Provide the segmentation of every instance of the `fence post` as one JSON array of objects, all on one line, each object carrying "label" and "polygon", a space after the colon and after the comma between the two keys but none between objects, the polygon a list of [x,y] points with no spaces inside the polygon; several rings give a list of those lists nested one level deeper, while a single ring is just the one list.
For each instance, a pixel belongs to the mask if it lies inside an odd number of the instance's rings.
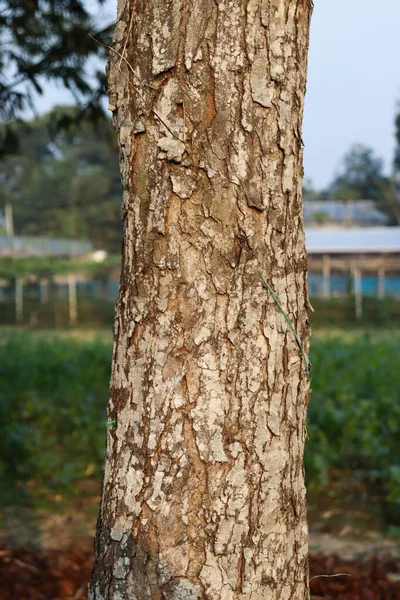
[{"label": "fence post", "polygon": [[49,279],[45,279],[41,278],[39,282],[40,298],[40,303],[43,304],[47,303],[49,300]]},{"label": "fence post", "polygon": [[354,267],[354,282],[355,304],[355,314],[357,320],[361,319],[363,314],[362,293],[362,275],[360,267]]},{"label": "fence post", "polygon": [[23,319],[23,283],[24,281],[22,277],[16,277],[15,284],[15,305],[16,323],[21,323]]},{"label": "fence post", "polygon": [[330,259],[329,255],[323,255],[323,282],[322,289],[323,297],[327,299],[330,295]]},{"label": "fence post", "polygon": [[385,297],[385,270],[383,267],[379,267],[378,272],[378,298],[382,299],[383,298]]},{"label": "fence post", "polygon": [[70,325],[76,325],[77,321],[77,288],[76,275],[72,273],[68,273],[68,278],[69,303],[69,319]]}]

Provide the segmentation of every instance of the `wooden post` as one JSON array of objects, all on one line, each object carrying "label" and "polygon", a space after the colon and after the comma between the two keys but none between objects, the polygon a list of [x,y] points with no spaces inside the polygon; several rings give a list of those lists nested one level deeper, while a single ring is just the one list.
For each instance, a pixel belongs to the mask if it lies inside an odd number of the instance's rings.
[{"label": "wooden post", "polygon": [[48,303],[49,299],[49,281],[46,279],[42,279],[39,281],[40,299],[40,303],[43,304]]},{"label": "wooden post", "polygon": [[385,296],[385,271],[384,267],[380,266],[378,269],[378,298],[383,299]]},{"label": "wooden post", "polygon": [[5,211],[6,231],[6,235],[9,237],[13,237],[14,235],[13,214],[12,205],[10,204],[6,204],[5,207]]},{"label": "wooden post", "polygon": [[355,311],[356,319],[358,320],[362,318],[363,311],[362,298],[362,275],[360,267],[354,267],[354,282],[355,304]]},{"label": "wooden post", "polygon": [[349,203],[350,202],[346,201],[344,203],[344,227],[349,227],[351,224],[350,214]]},{"label": "wooden post", "polygon": [[69,319],[70,325],[76,325],[77,321],[77,294],[76,275],[72,273],[68,273],[68,281],[69,303]]},{"label": "wooden post", "polygon": [[323,263],[322,267],[323,271],[323,277],[322,294],[324,298],[328,298],[330,295],[330,259],[329,255],[323,255]]},{"label": "wooden post", "polygon": [[21,323],[23,319],[23,277],[17,277],[15,281],[15,303],[16,319],[16,323]]}]

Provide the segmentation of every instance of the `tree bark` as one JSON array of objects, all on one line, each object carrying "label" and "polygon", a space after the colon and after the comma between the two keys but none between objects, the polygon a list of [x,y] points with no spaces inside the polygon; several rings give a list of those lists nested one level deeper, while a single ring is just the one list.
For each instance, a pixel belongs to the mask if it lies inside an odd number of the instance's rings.
[{"label": "tree bark", "polygon": [[275,290],[307,353],[309,340],[306,256],[302,217],[302,122],[311,2],[307,0],[120,0],[109,70],[109,97],[119,138],[124,198],[124,238],[122,271],[116,318],[105,472],[90,593],[91,600],[234,600],[304,600],[307,596],[307,531],[303,461],[309,382],[297,341],[262,278]]}]

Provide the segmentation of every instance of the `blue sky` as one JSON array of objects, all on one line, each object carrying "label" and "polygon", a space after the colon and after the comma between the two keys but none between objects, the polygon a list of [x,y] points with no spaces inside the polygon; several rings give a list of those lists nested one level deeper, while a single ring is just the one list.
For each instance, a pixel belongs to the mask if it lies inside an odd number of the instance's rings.
[{"label": "blue sky", "polygon": [[[397,103],[400,99],[400,0],[381,0],[377,3],[370,0],[314,0],[315,4],[311,33],[308,82],[303,133],[305,145],[305,176],[311,179],[317,189],[326,186],[332,178],[343,155],[353,143],[362,143],[372,147],[385,162],[386,168],[389,173],[394,147],[394,119]],[[68,101],[68,94],[50,87],[45,99],[38,99],[38,109],[42,112],[54,104]],[[116,11],[116,0],[108,0],[103,11],[102,23],[112,20]]]},{"label": "blue sky", "polygon": [[366,0],[315,0],[311,34],[308,81],[303,132],[305,147],[305,174],[312,179],[316,187],[322,187],[329,182],[341,158],[352,143],[359,142],[370,146],[384,159],[387,170],[390,169],[394,146],[394,119],[397,103],[400,99],[400,0],[381,0],[377,2]]}]

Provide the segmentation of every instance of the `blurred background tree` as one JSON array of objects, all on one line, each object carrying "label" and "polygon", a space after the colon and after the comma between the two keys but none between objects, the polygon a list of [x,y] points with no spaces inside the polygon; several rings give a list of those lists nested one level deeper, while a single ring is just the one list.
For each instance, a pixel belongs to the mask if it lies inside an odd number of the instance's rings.
[{"label": "blurred background tree", "polygon": [[303,181],[303,200],[308,201],[317,201],[325,199],[321,197],[321,192],[315,189],[312,180],[309,178],[305,177]]},{"label": "blurred background tree", "polygon": [[396,213],[398,223],[400,223],[400,104],[397,108],[398,111],[395,118],[395,149],[393,167],[393,171],[392,180],[394,192],[394,207],[393,209]]},{"label": "blurred background tree", "polygon": [[[119,214],[122,193],[119,176],[117,143],[104,107],[106,88],[104,68],[107,50],[88,36],[90,32],[102,43],[110,43],[113,23],[99,26],[89,9],[103,5],[105,0],[96,0],[91,4],[82,0],[0,0],[0,42],[2,50],[0,61],[0,154],[3,158],[0,168],[0,207],[12,205],[15,231],[19,234],[56,236],[72,238],[89,238],[95,246],[119,253],[121,234]],[[35,107],[49,82],[71,91],[75,106],[54,108],[46,114],[27,119],[27,113],[36,114]]]},{"label": "blurred background tree", "polygon": [[[35,110],[34,96],[43,94],[46,82],[54,82],[63,86],[71,92],[80,110],[74,114],[75,119],[85,119],[96,120],[104,114],[102,102],[105,92],[105,76],[103,68],[96,68],[93,58],[100,57],[104,66],[106,50],[87,36],[89,32],[95,33],[96,38],[104,42],[110,42],[112,22],[99,30],[95,20],[88,10],[88,3],[81,0],[0,0],[0,120],[6,125],[12,120],[24,118],[28,110]],[[0,141],[0,153],[15,151],[18,140],[12,127],[3,126]],[[105,0],[97,0],[98,4],[103,4]],[[64,118],[59,124],[66,123]]]},{"label": "blurred background tree", "polygon": [[[100,116],[95,124],[89,120],[76,120],[81,109],[74,107],[56,107],[51,111],[24,124],[14,122],[12,131],[19,149],[16,153],[9,153],[4,157],[0,166],[0,202],[5,204],[12,199],[15,230],[22,235],[49,235],[70,238],[86,238],[91,240],[94,246],[112,252],[120,252],[121,228],[119,215],[122,195],[118,164],[118,149],[115,135],[106,116]],[[54,123],[58,123],[62,118],[69,119],[70,127],[54,130]]]},{"label": "blurred background tree", "polygon": [[383,161],[372,148],[359,143],[353,144],[343,157],[336,174],[325,190],[316,190],[313,186],[311,180],[306,178],[303,187],[303,197],[305,201],[316,201],[331,200],[346,201],[373,200],[381,210],[390,217],[390,224],[400,224],[400,114],[395,118],[396,128],[396,146],[393,167],[393,175],[389,176],[385,174]]},{"label": "blurred background tree", "polygon": [[382,186],[387,185],[389,181],[384,174],[384,168],[383,161],[375,155],[374,150],[361,144],[354,144],[346,153],[343,158],[338,172],[329,187],[331,198],[343,200],[352,200],[369,199],[378,202],[382,202]]}]

